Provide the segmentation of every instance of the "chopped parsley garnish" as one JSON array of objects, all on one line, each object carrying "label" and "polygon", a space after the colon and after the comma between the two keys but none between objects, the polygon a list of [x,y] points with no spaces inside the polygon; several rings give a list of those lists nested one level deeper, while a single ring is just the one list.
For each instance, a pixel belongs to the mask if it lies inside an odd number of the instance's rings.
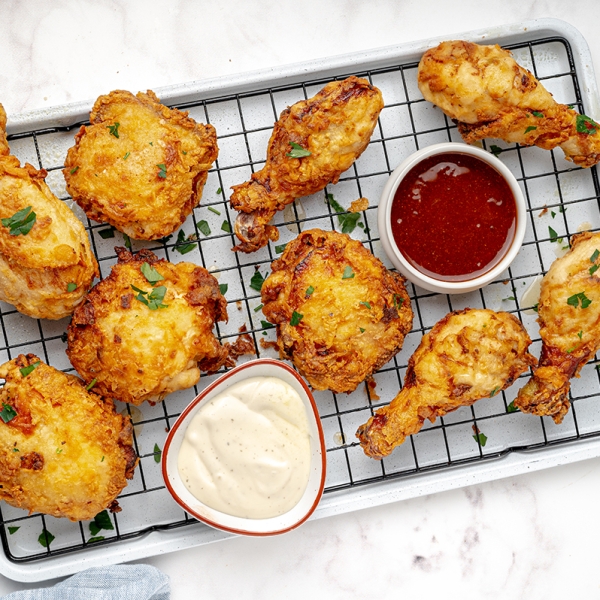
[{"label": "chopped parsley garnish", "polygon": [[556,214],[554,211],[551,211],[551,215],[553,219],[555,218]]},{"label": "chopped parsley garnish", "polygon": [[208,210],[220,216],[221,214],[221,212],[215,208],[209,205]]},{"label": "chopped parsley garnish", "polygon": [[594,263],[598,258],[600,255],[600,251],[597,249],[596,248],[594,252],[590,257],[590,262]]},{"label": "chopped parsley garnish", "polygon": [[576,117],[576,129],[578,133],[582,133],[590,135],[594,135],[600,127],[600,125],[590,118],[585,115],[579,114]]},{"label": "chopped parsley garnish", "polygon": [[593,301],[586,297],[585,292],[581,292],[570,296],[567,300],[567,304],[572,306],[576,308],[580,306],[583,309],[587,308]]},{"label": "chopped parsley garnish", "polygon": [[88,543],[92,543],[104,540],[106,538],[103,536],[92,536],[88,541]]},{"label": "chopped parsley garnish", "polygon": [[500,390],[500,387],[495,387],[490,393],[489,397],[491,398],[492,397]]},{"label": "chopped parsley garnish", "polygon": [[97,378],[95,378],[85,387],[86,391],[90,391],[95,385],[97,382]]},{"label": "chopped parsley garnish", "polygon": [[157,239],[156,241],[158,242],[166,245],[170,240],[174,236],[171,234],[168,235],[162,238]]},{"label": "chopped parsley garnish", "polygon": [[398,310],[403,304],[404,302],[404,298],[403,298],[398,294],[394,294],[393,297],[393,303],[394,307]]},{"label": "chopped parsley garnish", "polygon": [[153,267],[149,263],[145,262],[140,268],[140,270],[148,282],[153,285],[154,285],[165,278]]},{"label": "chopped parsley garnish", "polygon": [[268,275],[268,273],[263,277],[261,273],[257,269],[251,279],[250,284],[250,288],[260,292],[263,284]]},{"label": "chopped parsley garnish", "polygon": [[580,330],[577,335],[578,335],[578,336],[581,341],[583,333],[582,330]]},{"label": "chopped parsley garnish", "polygon": [[162,303],[167,290],[166,286],[159,286],[153,289],[151,293],[146,292],[132,285],[131,286],[133,290],[138,292],[136,299],[147,306],[152,310],[156,310],[160,308],[166,308],[169,306]]},{"label": "chopped parsley garnish", "polygon": [[205,220],[200,220],[197,224],[197,228],[200,232],[206,236],[208,236],[211,234],[211,230],[209,225],[207,221]]},{"label": "chopped parsley garnish", "polygon": [[532,113],[535,117],[542,118],[544,117],[544,114],[540,112],[536,111],[532,111]]},{"label": "chopped parsley garnish", "polygon": [[600,267],[599,265],[593,265],[593,266],[589,268],[589,274],[592,275],[597,271]]},{"label": "chopped parsley garnish", "polygon": [[224,220],[221,226],[221,230],[222,230],[228,233],[231,233],[231,226],[227,220]]},{"label": "chopped parsley garnish", "polygon": [[528,126],[524,132],[526,134],[531,131],[535,130],[538,128],[535,126]]},{"label": "chopped parsley garnish", "polygon": [[61,448],[57,448],[56,450],[56,454],[58,454],[62,453],[63,449]]},{"label": "chopped parsley garnish", "polygon": [[118,129],[120,125],[120,123],[115,121],[114,125],[110,125],[106,127],[109,129],[110,134],[117,138],[119,138],[119,134]]},{"label": "chopped parsley garnish", "polygon": [[279,254],[280,253],[282,253],[285,249],[287,245],[287,243],[285,244],[283,244],[275,246],[275,252]]},{"label": "chopped parsley garnish", "polygon": [[72,292],[76,290],[77,288],[77,284],[73,282],[69,282],[67,286],[67,292]]},{"label": "chopped parsley garnish", "polygon": [[0,417],[4,423],[7,423],[17,416],[17,412],[12,406],[2,402],[2,409],[0,412]]},{"label": "chopped parsley garnish", "polygon": [[337,215],[339,223],[342,228],[342,233],[346,233],[348,234],[353,232],[357,225],[364,227],[363,223],[359,223],[360,213],[349,213],[335,200],[333,194],[326,194],[326,198],[333,210],[338,213],[343,213]]},{"label": "chopped parsley garnish", "polygon": [[261,320],[261,325],[263,329],[270,329],[275,327],[275,325],[267,321],[263,320]]},{"label": "chopped parsley garnish", "polygon": [[256,307],[254,308],[254,312],[257,312],[263,308],[263,304],[262,303],[260,304]]},{"label": "chopped parsley garnish", "polygon": [[158,445],[155,442],[154,449],[154,460],[156,463],[160,463],[162,452]]},{"label": "chopped parsley garnish", "polygon": [[221,295],[225,295],[228,289],[228,284],[221,284],[220,283],[219,288]]},{"label": "chopped parsley garnish", "polygon": [[98,231],[99,234],[102,239],[107,239],[116,237],[115,236],[114,231],[115,231],[113,227],[112,227]]},{"label": "chopped parsley garnish", "polygon": [[311,296],[314,292],[314,288],[313,286],[309,286],[306,291],[305,293],[306,297],[307,297]]},{"label": "chopped parsley garnish", "polygon": [[478,441],[481,446],[485,447],[488,438],[487,437],[484,433],[480,432],[476,435],[473,435],[473,440]]},{"label": "chopped parsley garnish", "polygon": [[310,156],[311,152],[294,142],[290,141],[289,144],[292,148],[290,152],[285,155],[292,158],[301,158]]},{"label": "chopped parsley garnish", "polygon": [[[193,251],[197,244],[187,241],[184,231],[180,230],[178,234],[177,241],[174,250],[183,255]],[[189,236],[187,239],[189,240]]]},{"label": "chopped parsley garnish", "polygon": [[103,511],[96,515],[93,520],[89,524],[90,533],[95,537],[102,529],[107,530],[114,530],[114,526],[110,517],[107,510],[103,510]]},{"label": "chopped parsley garnish", "polygon": [[360,332],[363,333],[365,332],[365,329],[361,327],[359,327]]},{"label": "chopped parsley garnish", "polygon": [[16,236],[19,235],[27,235],[36,221],[36,213],[33,211],[31,206],[29,206],[17,212],[11,217],[2,219],[1,221],[3,226],[10,228],[10,235]]},{"label": "chopped parsley garnish", "polygon": [[503,150],[503,149],[496,145],[491,145],[490,148],[491,153],[495,156],[497,156],[504,151]]},{"label": "chopped parsley garnish", "polygon": [[507,407],[507,413],[511,413],[519,411],[518,410],[518,409],[515,405],[513,400]]},{"label": "chopped parsley garnish", "polygon": [[532,310],[537,313],[539,312],[539,303],[536,303],[533,307],[532,305]]},{"label": "chopped parsley garnish", "polygon": [[557,242],[559,238],[557,233],[553,228],[549,226],[548,228],[549,232],[550,240],[552,242]]},{"label": "chopped parsley garnish", "polygon": [[369,309],[371,309],[371,305],[370,303],[365,301],[361,301],[360,304],[363,305]]},{"label": "chopped parsley garnish", "polygon": [[77,166],[75,167],[70,170],[70,174],[72,175],[76,173],[79,169],[79,166]]},{"label": "chopped parsley garnish", "polygon": [[8,526],[8,530],[10,535],[12,535],[17,532],[20,528],[19,526]]},{"label": "chopped parsley garnish", "polygon": [[126,248],[131,251],[132,250],[132,246],[130,237],[125,233],[123,233],[124,243]]},{"label": "chopped parsley garnish", "polygon": [[503,298],[502,301],[516,301],[515,297],[513,296],[508,296],[510,297]]},{"label": "chopped parsley garnish", "polygon": [[303,318],[304,315],[299,313],[295,311],[294,310],[292,316],[290,320],[290,325],[295,326],[297,326]]},{"label": "chopped parsley garnish", "polygon": [[347,279],[354,278],[355,274],[350,266],[346,266],[343,273],[342,278],[343,279]]},{"label": "chopped parsley garnish", "polygon": [[48,548],[55,538],[56,537],[47,530],[48,529],[43,528],[42,533],[38,536],[38,541],[43,547]]},{"label": "chopped parsley garnish", "polygon": [[41,364],[41,360],[39,360],[26,367],[23,367],[19,369],[22,376],[25,377],[29,375],[32,372]]},{"label": "chopped parsley garnish", "polygon": [[130,156],[130,152],[125,152],[127,153],[123,156],[123,160],[128,160],[126,159]]},{"label": "chopped parsley garnish", "polygon": [[166,179],[167,175],[167,171],[165,163],[161,163],[156,165],[159,168],[158,177],[163,178],[161,179]]},{"label": "chopped parsley garnish", "polygon": [[223,188],[219,187],[216,192],[216,194],[220,195],[221,193],[222,195],[222,189]]}]

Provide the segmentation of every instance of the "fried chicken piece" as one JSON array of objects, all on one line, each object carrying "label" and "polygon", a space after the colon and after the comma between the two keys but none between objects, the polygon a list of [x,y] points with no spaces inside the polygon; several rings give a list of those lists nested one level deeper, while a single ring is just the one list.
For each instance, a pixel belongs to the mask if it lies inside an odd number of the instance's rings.
[{"label": "fried chicken piece", "polygon": [[403,388],[388,406],[379,409],[369,421],[358,429],[357,436],[366,455],[379,460],[388,455],[409,436],[418,432],[427,418],[432,421],[462,406],[467,406],[482,398],[492,396],[511,385],[515,379],[537,361],[527,352],[531,341],[521,322],[509,313],[492,311],[488,309],[467,309],[450,313],[435,325],[423,338],[419,346],[409,361]]},{"label": "fried chicken piece", "polygon": [[[277,240],[279,236],[278,229],[269,224],[275,213],[298,198],[316,193],[331,183],[336,184],[341,174],[348,169],[367,147],[383,105],[382,93],[366,80],[352,76],[344,80],[331,82],[312,98],[298,102],[282,112],[274,127],[268,146],[266,164],[261,170],[253,174],[250,181],[233,187],[233,193],[230,200],[231,206],[240,213],[235,221],[235,232],[241,243],[233,249],[249,253],[265,246],[269,240]],[[306,157],[302,150],[311,153]],[[300,157],[294,158],[295,153],[299,153]]]},{"label": "fried chicken piece", "polygon": [[65,517],[73,521],[92,519],[104,509],[119,510],[116,498],[132,477],[138,459],[132,445],[133,429],[129,417],[118,414],[112,402],[86,390],[81,379],[57,370],[41,362],[37,355],[22,355],[0,366],[0,376],[7,381],[0,390],[2,408],[0,426],[0,498],[15,507],[58,517]]},{"label": "fried chicken piece", "polygon": [[46,171],[36,169],[28,163],[21,167],[18,159],[9,153],[5,132],[6,116],[4,110],[0,104],[0,236],[0,300],[13,304],[20,312],[35,318],[60,319],[71,314],[82,301],[98,271],[97,263],[91,251],[87,234],[84,227],[67,205],[56,197],[45,183]]},{"label": "fried chicken piece", "polygon": [[561,423],[570,406],[569,397],[570,379],[578,376],[583,367],[600,348],[600,233],[584,232],[571,237],[571,250],[553,263],[542,281],[538,309],[538,319],[542,341],[542,349],[538,367],[533,370],[533,376],[519,392],[514,405],[524,412],[542,416],[551,416],[557,424]]},{"label": "fried chicken piece", "polygon": [[216,279],[204,268],[185,262],[174,264],[156,257],[151,251],[143,249],[134,256],[124,248],[117,247],[118,263],[113,267],[110,275],[93,287],[84,302],[75,312],[67,331],[67,354],[74,367],[87,383],[95,382],[94,389],[99,394],[137,405],[146,400],[152,403],[160,401],[169,393],[195,385],[200,380],[200,370],[212,372],[229,363],[227,346],[222,346],[211,332],[216,321],[227,321],[226,299],[221,295]]},{"label": "fried chicken piece", "polygon": [[359,384],[385,364],[401,349],[405,336],[411,328],[413,315],[409,299],[401,275],[390,271],[359,242],[344,234],[316,229],[304,232],[287,245],[282,257],[272,263],[272,273],[262,285],[263,312],[269,321],[277,325],[278,344],[280,356],[291,360],[315,390],[329,389],[337,393],[353,391]]},{"label": "fried chicken piece", "polygon": [[180,226],[199,203],[208,172],[217,157],[218,151],[215,129],[210,125],[198,124],[184,112],[164,106],[152,91],[135,95],[119,90],[97,98],[91,113],[89,126],[82,126],[75,138],[75,146],[69,149],[63,171],[69,192],[91,220],[106,222],[135,239],[154,240],[170,234]]},{"label": "fried chicken piece", "polygon": [[418,85],[425,99],[439,106],[446,115],[458,122],[458,128],[464,140],[469,144],[484,138],[498,138],[510,143],[538,146],[548,150],[560,146],[567,159],[582,167],[590,167],[600,161],[600,125],[562,104],[558,104],[532,73],[517,64],[510,52],[497,45],[483,46],[464,41],[445,41],[424,54],[418,67]]}]

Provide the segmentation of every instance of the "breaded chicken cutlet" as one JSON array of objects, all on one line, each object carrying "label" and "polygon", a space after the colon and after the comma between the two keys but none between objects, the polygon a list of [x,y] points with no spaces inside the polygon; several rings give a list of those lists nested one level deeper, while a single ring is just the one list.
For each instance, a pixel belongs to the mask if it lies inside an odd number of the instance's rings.
[{"label": "breaded chicken cutlet", "polygon": [[232,207],[239,212],[235,224],[235,234],[241,242],[233,249],[248,253],[255,251],[280,237],[277,228],[269,224],[274,215],[296,199],[316,193],[331,183],[337,183],[342,173],[348,169],[367,147],[384,104],[381,92],[365,79],[352,76],[344,80],[331,82],[313,97],[299,102],[284,110],[275,124],[268,146],[266,163],[262,169],[252,175],[250,181],[234,186],[230,201]]},{"label": "breaded chicken cutlet", "polygon": [[281,358],[290,359],[315,390],[329,389],[337,393],[352,391],[363,381],[386,363],[401,349],[405,336],[411,328],[413,315],[403,278],[397,273],[390,271],[359,242],[344,234],[315,229],[303,232],[287,245],[282,257],[272,263],[272,272],[263,283],[262,290],[263,313],[269,321],[277,326],[277,342]]},{"label": "breaded chicken cutlet", "polygon": [[458,123],[458,129],[465,141],[470,144],[485,138],[498,138],[510,143],[538,146],[547,150],[559,147],[564,151],[566,159],[582,167],[590,167],[600,161],[600,125],[585,115],[581,115],[567,105],[557,103],[535,76],[516,62],[510,52],[497,45],[480,45],[465,41],[444,41],[423,55],[418,68],[418,85],[425,99],[440,107],[445,114]]},{"label": "breaded chicken cutlet", "polygon": [[92,519],[105,508],[115,511],[120,510],[116,499],[133,475],[138,460],[132,445],[133,429],[129,417],[117,413],[111,400],[105,399],[86,389],[81,379],[57,370],[43,363],[34,354],[22,355],[0,366],[0,377],[7,381],[0,390],[1,411],[0,418],[0,498],[15,507],[58,517],[65,517],[73,521]]},{"label": "breaded chicken cutlet", "polygon": [[75,146],[69,149],[63,171],[69,193],[92,220],[108,223],[135,239],[154,240],[170,234],[180,226],[199,203],[208,172],[218,155],[216,133],[212,126],[197,123],[184,112],[164,106],[152,91],[135,95],[119,89],[97,99],[91,112],[89,126],[82,126],[75,138]]},{"label": "breaded chicken cutlet", "polygon": [[66,204],[57,198],[45,183],[46,171],[36,169],[28,163],[21,167],[18,158],[10,154],[5,132],[6,118],[4,110],[0,104],[0,300],[13,304],[22,313],[35,318],[58,319],[68,316],[83,299],[98,272],[97,263],[91,251],[88,237],[83,225]]},{"label": "breaded chicken cutlet", "polygon": [[450,313],[441,320],[423,337],[419,346],[409,360],[403,388],[390,404],[379,409],[369,421],[358,429],[357,436],[366,455],[379,460],[388,455],[409,436],[419,432],[426,418],[432,421],[462,406],[469,406],[481,398],[493,396],[509,386],[537,360],[527,352],[531,340],[521,322],[511,314],[484,309],[466,309]]},{"label": "breaded chicken cutlet", "polygon": [[162,400],[169,393],[195,385],[200,377],[200,371],[215,371],[228,362],[228,346],[222,346],[212,332],[215,322],[227,320],[226,299],[221,295],[217,281],[206,269],[188,262],[174,264],[158,258],[149,250],[142,250],[135,255],[117,247],[118,263],[113,266],[110,275],[93,287],[83,303],[75,312],[67,331],[67,354],[75,369],[88,384],[95,381],[94,388],[99,394],[137,405],[146,400],[152,403]]}]

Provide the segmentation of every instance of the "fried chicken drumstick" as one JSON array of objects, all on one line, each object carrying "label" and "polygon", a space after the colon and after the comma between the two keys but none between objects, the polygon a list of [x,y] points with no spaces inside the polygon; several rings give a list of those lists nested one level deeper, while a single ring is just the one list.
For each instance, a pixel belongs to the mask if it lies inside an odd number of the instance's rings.
[{"label": "fried chicken drumstick", "polygon": [[498,138],[510,143],[538,146],[548,150],[560,146],[567,159],[582,167],[590,167],[600,161],[600,126],[587,116],[579,114],[565,105],[557,103],[533,74],[516,63],[510,52],[497,45],[483,46],[464,41],[445,41],[424,54],[418,67],[418,85],[425,99],[440,107],[447,116],[458,122],[458,129],[466,143],[471,143],[486,138]]},{"label": "fried chicken drumstick", "polygon": [[275,125],[268,146],[266,164],[261,170],[253,174],[250,181],[233,187],[233,193],[230,200],[232,207],[239,212],[235,224],[235,233],[241,242],[233,249],[248,253],[265,246],[269,240],[277,240],[279,236],[277,229],[269,224],[274,215],[297,198],[313,194],[323,189],[326,185],[337,182],[341,174],[346,171],[367,147],[383,105],[382,93],[364,79],[351,76],[345,80],[328,83],[315,97],[297,103],[283,111]]},{"label": "fried chicken drumstick", "polygon": [[561,423],[570,406],[569,395],[571,377],[578,377],[581,370],[600,348],[600,233],[583,232],[572,237],[570,251],[553,263],[542,281],[538,309],[542,349],[538,367],[533,370],[533,376],[519,392],[514,404],[524,412],[542,416],[551,416],[557,424]]},{"label": "fried chicken drumstick", "polygon": [[365,453],[372,458],[380,459],[390,454],[395,447],[403,443],[406,437],[419,431],[427,417],[433,423],[436,418],[463,406],[467,406],[484,397],[490,397],[511,385],[515,379],[537,361],[527,352],[531,341],[522,323],[509,313],[492,311],[488,309],[467,309],[450,313],[435,325],[423,338],[419,346],[409,361],[403,388],[390,404],[378,410],[368,422],[360,427],[356,434]]}]

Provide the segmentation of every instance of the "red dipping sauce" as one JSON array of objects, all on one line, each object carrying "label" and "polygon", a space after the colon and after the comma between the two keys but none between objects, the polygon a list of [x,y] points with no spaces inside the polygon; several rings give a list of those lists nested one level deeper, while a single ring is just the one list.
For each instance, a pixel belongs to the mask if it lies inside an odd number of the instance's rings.
[{"label": "red dipping sauce", "polygon": [[447,153],[432,156],[423,160],[409,171],[402,180],[395,194],[391,210],[391,225],[393,236],[401,253],[420,272],[434,279],[445,281],[467,281],[485,274],[502,260],[512,243],[516,229],[516,203],[509,185],[497,170],[477,158],[463,153]]}]

